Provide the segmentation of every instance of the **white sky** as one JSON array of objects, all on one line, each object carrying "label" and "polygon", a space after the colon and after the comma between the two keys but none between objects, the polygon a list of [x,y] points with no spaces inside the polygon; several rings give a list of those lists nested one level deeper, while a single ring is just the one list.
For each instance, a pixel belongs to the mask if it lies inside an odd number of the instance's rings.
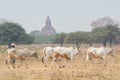
[{"label": "white sky", "polygon": [[90,31],[91,29],[90,25],[92,22],[93,21],[99,19],[97,18],[106,17],[111,17],[112,19],[120,21],[120,0],[0,0],[0,18],[4,18],[18,23],[22,25],[23,28],[25,28],[26,32],[29,33],[34,30],[40,30],[44,27],[47,16],[50,16],[51,21],[53,26],[56,30],[58,32],[67,32],[84,31]]}]

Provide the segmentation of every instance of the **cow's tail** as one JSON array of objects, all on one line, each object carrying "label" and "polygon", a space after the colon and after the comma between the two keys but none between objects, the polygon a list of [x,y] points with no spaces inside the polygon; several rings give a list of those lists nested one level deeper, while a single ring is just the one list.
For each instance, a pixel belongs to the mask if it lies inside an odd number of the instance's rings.
[{"label": "cow's tail", "polygon": [[44,56],[46,56],[45,53],[45,49],[43,49],[43,52],[42,63],[44,63]]},{"label": "cow's tail", "polygon": [[42,63],[44,63],[44,57],[42,57]]}]

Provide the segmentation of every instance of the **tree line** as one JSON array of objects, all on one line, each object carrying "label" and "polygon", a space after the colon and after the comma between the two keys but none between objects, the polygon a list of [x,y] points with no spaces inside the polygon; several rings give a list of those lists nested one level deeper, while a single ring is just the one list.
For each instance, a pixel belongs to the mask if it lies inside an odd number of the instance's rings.
[{"label": "tree line", "polygon": [[105,27],[101,27],[95,28],[90,32],[76,31],[78,32],[72,32],[68,34],[63,33],[57,34],[57,35],[54,40],[53,42],[59,44],[61,44],[62,47],[62,44],[67,43],[65,44],[69,43],[72,43],[79,47],[81,44],[86,43],[84,44],[89,44],[91,46],[95,43],[103,44],[103,46],[106,46],[106,44],[110,44],[109,45],[111,48],[112,44],[119,44],[120,42],[120,30],[118,26],[119,25],[108,25]]},{"label": "tree line", "polygon": [[94,42],[95,43],[99,43],[104,45],[102,46],[106,46],[106,44],[109,44],[109,46],[112,46],[112,44],[119,44],[120,42],[120,31],[119,24],[114,22],[115,21],[110,18],[107,17],[103,18],[102,18],[92,22],[91,27],[92,27],[92,31],[88,32],[81,31],[66,33],[61,33],[54,35],[47,36],[43,35],[35,35],[27,34],[25,30],[24,29],[20,24],[13,22],[7,21],[0,23],[0,45],[3,44],[9,44],[13,42],[19,44],[33,44],[31,43],[40,44],[44,44],[42,43],[47,44],[45,43],[52,44],[60,44],[62,46],[64,44],[76,44],[77,47],[81,47],[79,46],[84,43],[86,44],[90,44],[88,45],[92,46]]},{"label": "tree line", "polygon": [[35,38],[31,36],[25,32],[24,28],[22,28],[22,26],[20,24],[12,22],[6,21],[2,23],[0,23],[0,45],[7,45],[13,43],[13,42],[17,44],[29,44],[33,43],[34,39]]},{"label": "tree line", "polygon": [[110,44],[109,45],[111,48],[112,44],[119,44],[120,42],[120,31],[119,24],[112,19],[108,17],[103,17],[105,18],[101,18],[97,20],[92,22],[91,27],[92,27],[92,31],[88,32],[79,31],[75,32],[72,32],[67,34],[63,33],[57,34],[57,35],[53,41],[54,43],[58,43],[61,44],[61,47],[63,43],[71,43],[76,44],[77,48],[78,46],[79,48],[82,43],[89,44],[90,44],[90,46],[94,45],[92,44],[95,43],[103,44],[103,46],[106,46],[106,44]]}]

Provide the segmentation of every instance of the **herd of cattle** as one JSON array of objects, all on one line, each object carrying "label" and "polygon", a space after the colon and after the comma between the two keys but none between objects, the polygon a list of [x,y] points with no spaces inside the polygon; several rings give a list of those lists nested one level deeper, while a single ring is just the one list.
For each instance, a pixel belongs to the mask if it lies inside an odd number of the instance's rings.
[{"label": "herd of cattle", "polygon": [[[78,54],[80,54],[80,52],[81,50],[76,48],[70,47],[44,47],[42,52],[43,56],[42,57],[42,61],[45,66],[47,66],[47,64],[45,62],[49,59],[53,60],[52,61],[51,65],[52,67],[56,64],[54,63],[57,63],[61,69],[63,67],[66,65],[62,65],[62,60],[65,60],[67,64],[69,61],[73,61],[74,56]],[[37,53],[37,51],[32,51],[27,48],[23,49],[17,49],[15,46],[15,44],[12,44],[12,47],[7,50],[7,56],[6,63],[9,69],[9,65],[12,65],[13,68],[15,68],[15,64],[16,60],[20,60],[21,62],[19,66],[18,65],[18,69],[22,64],[24,61],[26,65],[26,68],[28,68],[26,60],[27,62],[29,56],[30,57],[34,57],[38,58]],[[105,65],[104,66],[108,65],[107,64],[106,55],[112,55],[112,53],[113,49],[108,47],[107,48],[105,47],[101,47],[97,48],[95,47],[91,47],[87,49],[86,56],[86,61],[91,60],[94,58],[99,58],[105,61]]]}]

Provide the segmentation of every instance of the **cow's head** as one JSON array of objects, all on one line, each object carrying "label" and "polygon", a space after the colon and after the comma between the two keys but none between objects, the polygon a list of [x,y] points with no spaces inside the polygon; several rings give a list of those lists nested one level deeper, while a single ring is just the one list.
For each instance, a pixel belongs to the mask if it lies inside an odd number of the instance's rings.
[{"label": "cow's head", "polygon": [[108,48],[110,47],[106,48],[105,48],[108,54],[113,56],[113,48]]},{"label": "cow's head", "polygon": [[77,48],[74,48],[74,51],[75,55],[78,55],[80,52],[81,51]]},{"label": "cow's head", "polygon": [[74,52],[76,55],[79,54],[80,54],[80,47],[79,50],[77,47],[76,49],[75,47]]}]

